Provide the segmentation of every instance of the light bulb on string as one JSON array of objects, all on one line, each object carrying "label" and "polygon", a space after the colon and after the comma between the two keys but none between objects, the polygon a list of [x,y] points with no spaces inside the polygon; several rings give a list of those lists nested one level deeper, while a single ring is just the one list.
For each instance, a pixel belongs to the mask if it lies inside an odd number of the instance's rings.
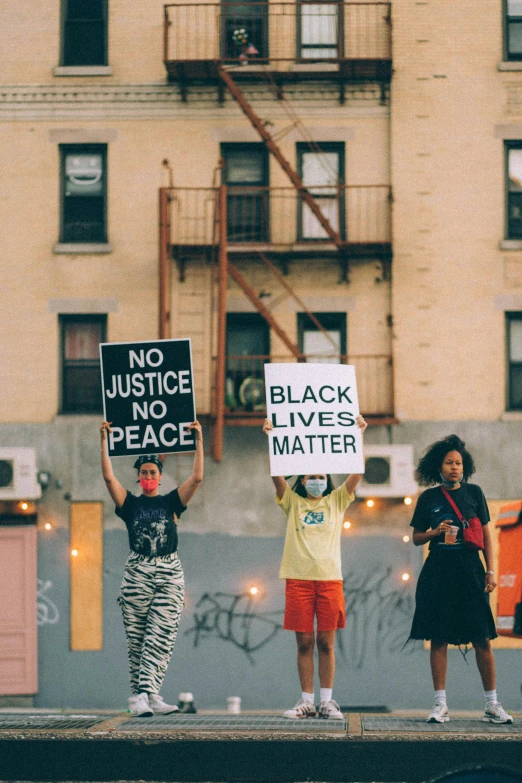
[{"label": "light bulb on string", "polygon": [[404,504],[407,505],[407,506],[412,504],[412,502],[413,502],[411,497],[408,496],[404,498]]},{"label": "light bulb on string", "polygon": [[376,502],[372,499],[368,499],[366,502],[367,507],[370,508],[374,507],[375,503]]},{"label": "light bulb on string", "polygon": [[255,596],[259,593],[259,588],[256,586],[254,585],[250,587],[249,590],[250,595]]},{"label": "light bulb on string", "polygon": [[404,572],[401,577],[402,581],[406,582],[409,581],[410,577],[410,574],[406,572]]},{"label": "light bulb on string", "polygon": [[351,522],[347,520],[343,524],[343,528],[347,530],[351,528]]},{"label": "light bulb on string", "polygon": [[48,523],[45,523],[44,528],[49,531],[50,530],[52,529],[52,526],[50,522],[46,522]]},{"label": "light bulb on string", "polygon": [[404,535],[402,539],[404,543],[408,543],[410,540],[410,536],[408,535]]},{"label": "light bulb on string", "polygon": [[71,556],[76,557],[77,557],[79,553],[77,549],[72,549],[71,552]]}]

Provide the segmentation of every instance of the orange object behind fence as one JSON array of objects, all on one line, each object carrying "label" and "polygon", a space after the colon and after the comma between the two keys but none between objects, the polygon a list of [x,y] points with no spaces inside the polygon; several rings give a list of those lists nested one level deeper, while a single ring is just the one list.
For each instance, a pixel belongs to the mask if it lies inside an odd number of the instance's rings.
[{"label": "orange object behind fence", "polygon": [[498,555],[498,574],[497,630],[499,635],[522,638],[522,501],[516,501],[505,505],[500,508],[496,526],[499,530]]}]

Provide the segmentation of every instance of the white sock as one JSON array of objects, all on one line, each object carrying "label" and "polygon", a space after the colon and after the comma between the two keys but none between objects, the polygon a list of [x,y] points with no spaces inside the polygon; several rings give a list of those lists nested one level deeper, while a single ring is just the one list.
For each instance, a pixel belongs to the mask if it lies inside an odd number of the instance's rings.
[{"label": "white sock", "polygon": [[313,692],[309,693],[302,691],[302,699],[307,701],[313,705],[315,704],[315,697]]},{"label": "white sock", "polygon": [[328,702],[332,700],[332,689],[330,688],[322,688],[321,686],[320,691],[320,699],[321,703],[324,702]]},{"label": "white sock", "polygon": [[496,688],[495,690],[487,691],[484,692],[485,697],[486,705],[490,703],[496,703],[497,701],[497,693]]},{"label": "white sock", "polygon": [[435,701],[442,704],[446,704],[446,691],[447,690],[444,689],[440,690],[435,690]]}]

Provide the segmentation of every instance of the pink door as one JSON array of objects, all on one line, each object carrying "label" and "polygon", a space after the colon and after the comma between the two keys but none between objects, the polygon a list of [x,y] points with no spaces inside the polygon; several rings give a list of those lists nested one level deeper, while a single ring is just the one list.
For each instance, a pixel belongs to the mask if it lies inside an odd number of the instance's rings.
[{"label": "pink door", "polygon": [[36,598],[37,573],[36,566],[36,526],[2,526],[0,530],[0,695],[23,695],[37,693],[37,631]]}]

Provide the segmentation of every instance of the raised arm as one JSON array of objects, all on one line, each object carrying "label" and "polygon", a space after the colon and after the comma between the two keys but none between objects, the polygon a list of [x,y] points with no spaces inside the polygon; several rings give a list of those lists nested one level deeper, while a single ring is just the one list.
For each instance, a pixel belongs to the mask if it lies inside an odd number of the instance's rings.
[{"label": "raised arm", "polygon": [[[276,494],[279,499],[282,499],[288,485],[286,481],[283,476],[271,476],[272,480],[274,484],[276,490]],[[263,432],[268,435],[268,434],[273,428],[273,424],[269,419],[265,419],[263,426]]]},{"label": "raised arm", "polygon": [[[350,474],[345,481],[345,487],[349,494],[353,494],[357,486],[364,474]],[[361,430],[361,434],[363,437],[368,424],[360,414],[356,419],[356,425]]]},{"label": "raised arm", "polygon": [[194,457],[192,473],[188,479],[179,486],[178,491],[181,502],[186,506],[194,495],[199,485],[203,479],[204,469],[204,455],[202,429],[199,421],[195,421],[185,429],[195,431],[196,439],[196,449]]},{"label": "raised arm", "polygon": [[101,437],[100,450],[102,474],[110,494],[117,507],[121,507],[125,500],[127,493],[125,489],[115,477],[113,471],[112,464],[108,452],[107,433],[111,431],[110,422],[103,421],[100,427],[100,435]]}]

